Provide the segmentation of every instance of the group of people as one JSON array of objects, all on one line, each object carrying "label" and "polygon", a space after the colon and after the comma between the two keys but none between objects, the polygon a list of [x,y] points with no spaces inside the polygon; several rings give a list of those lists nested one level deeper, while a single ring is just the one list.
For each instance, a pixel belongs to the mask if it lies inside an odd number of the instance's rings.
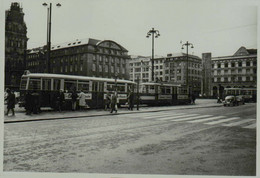
[{"label": "group of people", "polygon": [[25,105],[26,115],[37,114],[41,112],[40,107],[40,96],[38,92],[34,92],[28,91],[27,92],[25,96]]},{"label": "group of people", "polygon": [[16,101],[14,92],[12,91],[8,88],[7,87],[6,92],[5,100],[7,104],[7,113],[6,111],[5,115],[8,115],[11,109],[12,113],[12,116],[16,115],[15,114],[14,110]]},{"label": "group of people", "polygon": [[[117,92],[115,90],[110,97],[109,93],[106,93],[106,97],[105,110],[109,109],[110,107],[110,113],[113,113],[115,111],[116,114],[117,112],[118,96]],[[131,90],[128,94],[127,101],[128,99],[128,110],[133,110],[134,106],[134,95],[132,91]]]}]

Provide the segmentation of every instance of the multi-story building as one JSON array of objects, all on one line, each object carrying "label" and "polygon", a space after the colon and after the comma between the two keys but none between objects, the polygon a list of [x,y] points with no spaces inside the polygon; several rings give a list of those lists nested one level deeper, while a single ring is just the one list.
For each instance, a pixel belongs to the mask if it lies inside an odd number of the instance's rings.
[{"label": "multi-story building", "polygon": [[[174,54],[168,54],[167,57],[154,57],[154,75],[155,81],[157,81],[177,84],[186,85],[187,79],[186,81],[187,71],[187,54],[183,53],[178,53]],[[133,57],[129,63],[130,67],[130,80],[136,81],[139,76],[140,82],[150,82],[152,79],[151,66],[151,61],[150,57],[136,56],[138,57]],[[199,94],[201,89],[201,59],[198,57],[193,55],[189,55],[188,59],[188,69],[189,85],[192,91]]]},{"label": "multi-story building", "polygon": [[231,56],[215,57],[212,58],[212,95],[214,96],[218,96],[220,87],[225,88],[256,88],[257,84],[256,82],[257,80],[257,50],[255,49],[247,49],[244,47],[240,47],[235,54]]},{"label": "multi-story building", "polygon": [[27,29],[26,25],[24,21],[24,16],[23,9],[21,8],[19,3],[12,3],[10,9],[6,11],[5,24],[5,87],[10,88],[14,90],[18,90],[19,89],[20,81],[22,75],[25,69],[25,52],[27,48],[27,40],[28,42],[27,33]]},{"label": "multi-story building", "polygon": [[[51,73],[89,76],[110,78],[129,79],[129,73],[128,64],[129,60],[128,51],[123,47],[117,43],[113,41],[107,40],[102,41],[94,39],[88,38],[90,39],[78,40],[74,41],[56,45],[51,46],[51,56],[50,63]],[[33,49],[27,51],[26,67],[29,71],[34,72],[47,72],[46,47],[41,47]]]}]

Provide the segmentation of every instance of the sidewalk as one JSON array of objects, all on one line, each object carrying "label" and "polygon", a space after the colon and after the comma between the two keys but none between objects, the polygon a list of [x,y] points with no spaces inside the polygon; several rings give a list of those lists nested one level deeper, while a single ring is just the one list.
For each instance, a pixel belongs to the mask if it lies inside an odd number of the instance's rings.
[{"label": "sidewalk", "polygon": [[[11,116],[11,113],[9,113],[9,116],[4,116],[4,123],[22,122],[46,120],[63,119],[86,117],[100,116],[111,115],[110,111],[105,111],[101,109],[91,110],[92,109],[81,111],[64,111],[60,112],[56,111],[43,111],[43,112],[39,114],[25,115],[25,113],[24,109],[16,107],[16,111],[15,116]],[[135,105],[134,111],[130,111],[125,108],[119,108],[117,114],[117,115],[124,114],[129,114],[147,112],[154,112],[171,110],[186,109],[206,108],[209,107],[218,107],[223,106],[223,105],[219,103],[214,99],[197,99],[195,105],[183,105],[171,106],[149,107],[140,107],[138,112]]]}]

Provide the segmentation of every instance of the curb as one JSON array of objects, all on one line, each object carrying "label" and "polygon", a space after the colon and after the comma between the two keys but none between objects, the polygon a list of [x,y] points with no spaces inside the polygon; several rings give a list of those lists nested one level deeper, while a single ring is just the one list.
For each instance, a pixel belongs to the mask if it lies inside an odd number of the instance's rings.
[{"label": "curb", "polygon": [[212,106],[202,106],[196,107],[178,108],[164,109],[160,109],[152,111],[136,111],[138,110],[131,112],[122,113],[110,114],[112,113],[101,114],[85,115],[77,116],[59,117],[41,118],[37,119],[33,119],[17,120],[4,121],[4,124],[13,123],[27,122],[40,121],[52,120],[65,119],[77,118],[90,117],[106,116],[113,115],[118,115],[129,114],[140,113],[153,112],[157,112],[173,110],[178,110],[191,109],[204,108],[221,107],[224,105],[214,105]]}]

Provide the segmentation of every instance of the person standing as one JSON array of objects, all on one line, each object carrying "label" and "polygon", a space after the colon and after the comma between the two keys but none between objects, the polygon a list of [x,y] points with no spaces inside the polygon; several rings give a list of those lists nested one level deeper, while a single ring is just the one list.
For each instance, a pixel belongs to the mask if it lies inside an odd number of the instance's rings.
[{"label": "person standing", "polygon": [[78,96],[75,88],[74,88],[71,95],[72,103],[72,111],[75,111],[76,109],[76,105]]},{"label": "person standing", "polygon": [[81,111],[86,105],[86,97],[85,93],[81,90],[80,94],[79,95],[79,104]]},{"label": "person standing", "polygon": [[31,115],[31,114],[33,110],[33,104],[34,100],[33,102],[33,97],[30,91],[27,91],[27,92],[25,96],[25,105],[26,115]]},{"label": "person standing", "polygon": [[108,92],[107,91],[106,95],[105,108],[105,112],[109,107],[110,109],[111,99]]},{"label": "person standing", "polygon": [[7,94],[6,100],[7,102],[7,111],[6,115],[8,116],[10,109],[12,112],[13,117],[15,114],[14,110],[15,106],[15,94],[9,89],[6,90]]},{"label": "person standing", "polygon": [[134,103],[134,96],[132,91],[130,91],[128,97],[128,101],[129,107],[128,105],[128,110],[133,110],[134,105],[133,101]]},{"label": "person standing", "polygon": [[110,113],[113,113],[114,110],[117,114],[117,105],[116,107],[117,103],[117,93],[115,90],[114,92],[111,99],[111,109]]},{"label": "person standing", "polygon": [[61,89],[58,95],[57,102],[58,100],[58,109],[60,113],[62,111],[65,100],[65,96],[63,90]]}]

